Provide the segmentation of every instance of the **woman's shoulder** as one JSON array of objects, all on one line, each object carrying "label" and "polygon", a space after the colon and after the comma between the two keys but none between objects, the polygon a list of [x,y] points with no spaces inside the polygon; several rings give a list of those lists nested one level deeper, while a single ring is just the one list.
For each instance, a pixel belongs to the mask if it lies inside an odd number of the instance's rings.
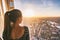
[{"label": "woman's shoulder", "polygon": [[26,26],[22,26],[27,29],[29,28]]},{"label": "woman's shoulder", "polygon": [[25,31],[29,31],[28,27],[26,26],[24,26],[25,30]]}]

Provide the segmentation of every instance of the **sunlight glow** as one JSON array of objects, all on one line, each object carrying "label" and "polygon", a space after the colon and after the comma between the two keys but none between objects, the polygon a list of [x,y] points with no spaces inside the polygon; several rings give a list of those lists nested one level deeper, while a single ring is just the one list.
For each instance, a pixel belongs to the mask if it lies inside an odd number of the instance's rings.
[{"label": "sunlight glow", "polygon": [[24,12],[23,16],[26,17],[32,17],[36,14],[34,14],[34,10],[32,9],[26,9]]}]

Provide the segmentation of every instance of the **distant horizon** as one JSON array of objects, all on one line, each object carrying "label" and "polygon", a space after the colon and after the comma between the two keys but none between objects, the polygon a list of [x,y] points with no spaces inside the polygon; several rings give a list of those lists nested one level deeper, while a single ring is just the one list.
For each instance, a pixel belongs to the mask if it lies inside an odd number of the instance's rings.
[{"label": "distant horizon", "polygon": [[[60,16],[45,16],[43,17],[60,17]],[[36,16],[32,17],[22,17],[25,18],[33,18],[38,17]],[[37,18],[42,18],[43,16],[39,16],[41,17],[37,16],[39,17]]]}]

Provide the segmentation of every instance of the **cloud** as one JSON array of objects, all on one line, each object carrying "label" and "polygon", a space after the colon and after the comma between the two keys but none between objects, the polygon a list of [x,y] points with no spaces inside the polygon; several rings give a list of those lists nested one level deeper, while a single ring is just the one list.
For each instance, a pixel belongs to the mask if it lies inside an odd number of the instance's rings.
[{"label": "cloud", "polygon": [[15,4],[16,8],[17,8],[23,11],[21,12],[24,12],[24,10],[29,9],[29,8],[34,9],[36,16],[60,16],[60,9],[57,7],[55,7],[53,1],[49,0],[50,1],[47,0],[43,1],[45,0],[41,0],[41,3],[39,4],[30,3],[30,2],[23,3],[20,1],[16,1]]}]

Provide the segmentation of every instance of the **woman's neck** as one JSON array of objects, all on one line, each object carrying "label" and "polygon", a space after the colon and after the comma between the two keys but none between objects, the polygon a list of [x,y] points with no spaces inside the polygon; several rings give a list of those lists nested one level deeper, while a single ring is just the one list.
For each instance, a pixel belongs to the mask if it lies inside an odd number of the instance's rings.
[{"label": "woman's neck", "polygon": [[12,39],[20,38],[24,35],[24,31],[25,31],[24,27],[21,27],[18,25],[14,27],[11,34]]},{"label": "woman's neck", "polygon": [[18,24],[14,24],[13,29],[22,29],[23,27]]}]

